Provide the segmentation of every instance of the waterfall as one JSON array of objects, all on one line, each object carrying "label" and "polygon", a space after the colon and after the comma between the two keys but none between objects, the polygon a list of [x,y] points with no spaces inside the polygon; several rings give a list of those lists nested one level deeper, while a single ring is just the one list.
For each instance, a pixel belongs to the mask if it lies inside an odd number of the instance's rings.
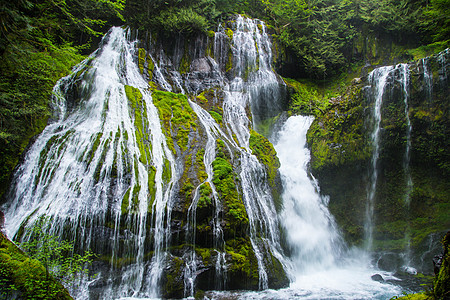
[{"label": "waterfall", "polygon": [[378,163],[380,148],[380,135],[381,113],[381,108],[383,97],[390,73],[394,68],[390,66],[378,68],[371,72],[368,79],[373,89],[372,94],[374,100],[372,116],[373,114],[373,124],[371,136],[373,148],[369,178],[369,185],[367,191],[367,198],[365,222],[365,231],[366,249],[371,251],[373,240],[374,214],[374,208],[378,174]]},{"label": "waterfall", "polygon": [[[99,255],[94,270],[99,273],[96,278],[85,277],[72,292],[77,299],[157,298],[166,296],[163,289],[167,284],[181,284],[181,297],[194,298],[200,276],[206,274],[217,290],[228,289],[234,260],[246,260],[246,256],[238,252],[226,237],[226,215],[231,210],[221,194],[220,179],[215,177],[214,163],[219,159],[226,160],[232,170],[230,177],[248,221],[239,238],[245,241],[244,254],[254,257],[251,273],[252,287],[270,295],[275,273],[288,272],[292,281],[291,287],[274,298],[310,297],[367,298],[370,292],[378,298],[393,294],[393,289],[370,279],[371,271],[346,248],[328,208],[328,197],[321,195],[317,182],[308,171],[310,153],[306,146],[306,133],[313,119],[299,116],[288,119],[274,141],[281,165],[280,170],[283,188],[282,198],[284,203],[280,216],[276,211],[267,168],[254,153],[250,144],[250,137],[265,118],[273,117],[281,111],[282,84],[273,70],[270,37],[263,22],[238,16],[233,24],[232,35],[220,25],[214,37],[212,53],[215,57],[192,57],[191,69],[196,63],[209,70],[199,75],[193,71],[182,73],[175,68],[184,52],[178,49],[170,59],[162,49],[137,49],[137,41],[130,41],[123,29],[113,27],[104,38],[98,50],[55,86],[52,102],[54,113],[52,120],[28,151],[24,162],[17,171],[5,207],[8,233],[20,240],[29,239],[27,229],[41,216],[49,216],[52,221],[51,233],[72,240],[79,251],[90,249]],[[373,210],[377,180],[382,97],[390,68],[380,68],[369,77],[375,85],[372,174],[367,196],[368,200],[366,234],[372,240]],[[184,149],[175,143],[175,130],[167,129],[156,99],[161,93],[186,102],[185,111],[192,109],[196,129],[182,127],[188,134],[188,146]],[[197,232],[201,205],[206,190],[210,201],[211,215],[205,217],[212,238],[199,250]],[[205,175],[194,179],[185,174],[189,160],[198,163]],[[207,90],[222,94],[206,105],[197,99]],[[191,198],[182,193],[186,178],[193,179]],[[287,238],[288,256],[284,250],[280,234],[280,224]],[[209,109],[215,105],[223,114],[219,122]],[[212,261],[208,267],[200,251],[206,249]],[[196,158],[188,152],[195,148],[198,152]],[[405,114],[409,111],[405,97]],[[172,270],[176,278],[168,278]]]},{"label": "waterfall", "polygon": [[[127,40],[125,31],[114,27],[104,38],[100,49],[77,68],[73,74],[59,81],[55,88],[53,106],[58,107],[59,115],[41,134],[28,152],[25,161],[18,170],[6,206],[7,229],[11,237],[17,235],[20,228],[30,226],[41,216],[52,217],[52,234],[67,237],[75,243],[80,251],[91,248],[97,253],[101,253],[111,264],[111,268],[102,269],[100,277],[107,284],[102,293],[106,298],[157,294],[159,278],[164,257],[163,248],[167,242],[170,217],[170,204],[172,187],[177,175],[173,156],[167,146],[158,115],[146,83],[134,61],[134,44]],[[144,260],[148,248],[146,244],[148,217],[150,211],[151,217],[154,254],[150,267]],[[130,261],[119,278],[115,266]],[[149,284],[144,284],[148,267],[150,271]],[[163,173],[170,174],[171,179],[164,178]]]},{"label": "waterfall", "polygon": [[306,145],[306,133],[313,120],[312,117],[295,116],[288,119],[284,125],[282,130],[278,133],[277,140],[274,145],[281,163],[280,171],[283,184],[283,200],[284,206],[280,216],[282,224],[285,229],[291,251],[291,255],[296,272],[306,274],[318,269],[327,269],[334,266],[343,248],[343,243],[336,227],[334,220],[327,207],[329,199],[320,196],[317,185],[313,177],[308,173],[308,165],[310,158],[310,153]]},{"label": "waterfall", "polygon": [[[306,143],[306,135],[314,117],[302,116],[292,116],[286,120],[279,131],[273,135],[273,142],[281,164],[280,169],[281,178],[283,185],[283,208],[279,217],[285,232],[291,263],[289,270],[292,274],[293,280],[289,288],[278,290],[266,290],[258,292],[211,292],[212,299],[324,299],[389,299],[394,295],[400,293],[401,289],[389,284],[385,284],[372,280],[371,276],[375,271],[368,264],[369,259],[365,252],[354,249],[347,249],[333,218],[328,209],[328,197],[321,195],[316,181],[308,171],[308,165],[310,161],[310,153]],[[394,279],[391,274],[378,271],[386,279]]]},{"label": "waterfall", "polygon": [[[406,143],[404,156],[403,161],[403,168],[405,175],[405,193],[404,200],[405,208],[409,215],[410,207],[411,195],[413,188],[413,183],[411,175],[410,166],[411,137],[412,129],[411,121],[409,115],[409,107],[408,103],[409,95],[409,87],[410,75],[409,68],[408,64],[400,64],[397,69],[399,69],[400,73],[400,81],[403,91],[403,96],[405,109],[404,110],[405,114],[406,126]],[[413,274],[417,274],[416,268],[411,267],[411,246],[410,229],[408,224],[408,228],[406,229],[405,236],[406,244],[404,258],[404,265],[403,267],[406,272]]]},{"label": "waterfall", "polygon": [[279,85],[276,76],[271,68],[271,54],[269,38],[265,30],[265,25],[261,21],[248,19],[239,16],[236,21],[236,29],[233,34],[232,46],[233,56],[233,79],[224,87],[225,93],[225,98],[223,106],[224,114],[224,123],[229,136],[234,137],[240,151],[241,170],[240,175],[244,204],[248,215],[250,227],[250,240],[258,263],[260,288],[264,289],[268,288],[268,277],[264,259],[272,255],[285,265],[286,263],[282,253],[278,231],[277,217],[271,194],[270,188],[267,183],[264,167],[252,153],[249,144],[250,133],[249,128],[251,124],[246,113],[247,106],[256,107],[262,102],[267,103],[278,98],[270,98],[279,92]]},{"label": "waterfall", "polygon": [[[215,211],[213,221],[213,226],[212,230],[214,239],[213,244],[214,248],[217,253],[217,258],[215,266],[216,272],[215,271],[216,276],[215,280],[217,289],[222,289],[226,284],[226,277],[224,274],[226,271],[226,263],[224,247],[223,229],[221,224],[222,220],[223,206],[218,196],[216,188],[213,182],[213,170],[212,163],[216,156],[216,139],[220,137],[227,141],[230,145],[232,143],[223,132],[210,114],[194,102],[189,102],[197,115],[201,123],[204,127],[207,135],[207,141],[205,149],[204,160],[205,170],[208,176],[202,184],[207,184],[211,188],[212,192]],[[192,289],[187,293],[184,294],[188,296],[193,296],[193,290],[195,279],[195,274],[185,274],[186,278],[190,278],[192,280],[191,285]],[[190,206],[189,210],[197,205],[201,185],[199,185],[195,191],[194,200]],[[196,259],[191,256],[192,263]],[[195,238],[191,241],[195,242]]]},{"label": "waterfall", "polygon": [[433,77],[431,71],[429,67],[429,56],[425,58],[421,59],[423,70],[423,76],[424,84],[426,91],[426,97],[430,104],[432,104],[433,83]]},{"label": "waterfall", "polygon": [[[409,213],[410,199],[413,188],[413,183],[410,168],[410,161],[412,125],[409,115],[409,103],[408,105],[410,82],[410,73],[408,64],[398,64],[400,65],[383,67],[376,69],[369,74],[369,82],[371,85],[371,94],[373,103],[372,122],[372,131],[371,135],[373,148],[370,172],[369,177],[369,185],[367,189],[367,199],[365,229],[366,248],[369,252],[372,248],[374,221],[374,209],[377,187],[377,183],[379,168],[378,163],[380,152],[380,145],[381,141],[380,136],[382,118],[381,113],[381,109],[384,97],[395,88],[397,82],[403,98],[405,126],[406,130],[405,134],[406,140],[402,164],[404,176],[404,185],[405,187],[403,200],[406,212]],[[405,231],[405,251],[403,255],[404,264],[403,269],[412,274],[417,273],[411,265],[410,230],[408,225]]]}]

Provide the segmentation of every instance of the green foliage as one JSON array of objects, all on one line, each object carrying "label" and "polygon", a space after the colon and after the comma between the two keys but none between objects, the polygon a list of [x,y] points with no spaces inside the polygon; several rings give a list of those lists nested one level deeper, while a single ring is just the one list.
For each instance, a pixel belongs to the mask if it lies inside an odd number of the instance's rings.
[{"label": "green foliage", "polygon": [[[3,1],[0,10],[0,125],[0,196],[6,190],[11,173],[18,161],[19,156],[25,148],[31,137],[43,130],[50,115],[49,102],[53,87],[58,79],[68,74],[72,66],[80,62],[83,58],[78,51],[84,47],[72,45],[72,41],[83,43],[90,41],[92,35],[97,36],[101,34],[102,27],[122,19],[121,11],[124,7],[124,0],[104,0],[100,1],[88,0],[75,1],[69,0],[54,0],[48,1],[22,0],[20,1]],[[107,18],[111,23],[106,22]]]},{"label": "green foliage", "polygon": [[263,0],[266,12],[274,21],[278,28],[277,37],[282,44],[293,52],[300,61],[300,65],[305,72],[310,76],[316,78],[323,78],[326,76],[336,74],[338,70],[346,64],[346,60],[343,53],[355,34],[354,30],[345,20],[342,16],[345,15],[345,6],[341,5],[339,1],[327,0],[329,1],[317,0],[310,1],[298,0]]},{"label": "green foliage", "polygon": [[445,41],[448,45],[450,38],[450,0],[430,0],[429,4],[425,10],[424,13],[426,20],[424,23],[424,27],[430,32],[432,33],[432,41],[435,42]]},{"label": "green foliage", "polygon": [[191,8],[177,8],[173,7],[168,10],[164,11],[156,18],[157,22],[161,24],[164,28],[170,32],[189,32],[187,33],[196,32],[206,32],[208,28],[208,23],[205,17],[200,15]]},{"label": "green foliage", "polygon": [[32,226],[27,233],[29,240],[20,244],[21,247],[30,257],[39,261],[43,264],[48,274],[62,282],[67,284],[72,282],[82,274],[87,274],[88,270],[86,267],[90,265],[94,255],[89,249],[82,255],[75,252],[74,246],[73,242],[61,241],[59,237],[49,234],[51,226],[51,219],[47,217],[41,217]]},{"label": "green foliage", "polygon": [[4,192],[12,170],[18,162],[19,155],[26,147],[31,137],[43,130],[50,115],[48,104],[54,84],[60,78],[68,74],[70,67],[79,62],[82,58],[72,46],[66,45],[59,47],[49,44],[46,52],[39,52],[26,43],[19,44],[10,45],[5,51],[0,62],[1,73],[0,78],[0,163],[1,167],[0,184],[0,195]]},{"label": "green foliage", "polygon": [[137,28],[149,28],[160,31],[167,34],[179,33],[190,34],[201,32],[207,32],[207,30],[216,26],[215,22],[220,13],[216,10],[215,1],[208,0],[192,1],[177,0],[165,1],[148,1],[132,0],[127,2],[126,12],[125,14],[130,23]]},{"label": "green foliage", "polygon": [[284,80],[288,86],[293,88],[294,92],[291,97],[290,110],[295,114],[303,114],[312,115],[316,116],[323,115],[330,105],[330,100],[329,95],[319,95],[319,88],[313,84],[309,82],[304,82],[304,83],[288,78],[284,78]]},{"label": "green foliage", "polygon": [[60,282],[67,284],[71,283],[82,274],[87,272],[86,267],[92,263],[93,254],[89,250],[82,255],[74,252],[74,244],[66,241],[61,241],[55,236],[49,234],[50,220],[49,218],[42,217],[34,224],[28,233],[30,238],[28,242],[23,242],[20,245],[24,252],[7,239],[3,234],[0,234],[0,287],[3,296],[9,297],[17,293],[23,299],[72,299],[67,291]]}]

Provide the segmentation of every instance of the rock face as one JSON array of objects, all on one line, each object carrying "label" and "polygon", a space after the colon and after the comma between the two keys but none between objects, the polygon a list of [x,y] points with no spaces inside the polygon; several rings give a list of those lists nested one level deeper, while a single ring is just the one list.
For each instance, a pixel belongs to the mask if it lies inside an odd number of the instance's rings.
[{"label": "rock face", "polygon": [[[308,142],[312,150],[311,169],[318,180],[323,194],[330,195],[330,210],[344,231],[347,240],[360,245],[368,242],[367,217],[371,213],[373,229],[370,236],[373,249],[389,256],[396,255],[400,265],[405,264],[405,258],[399,254],[409,252],[411,264],[423,271],[430,272],[429,262],[433,256],[439,240],[434,232],[445,232],[450,223],[448,211],[449,171],[449,120],[449,96],[448,79],[450,51],[448,49],[440,54],[414,62],[385,68],[384,85],[380,95],[379,120],[374,117],[376,84],[370,75],[354,82],[339,101],[333,102],[330,110],[315,120],[308,134]],[[371,208],[368,203],[370,187],[374,187]],[[377,146],[374,140],[374,128],[378,123]],[[393,260],[387,257],[379,261]]]},{"label": "rock face", "polygon": [[450,232],[448,232],[443,239],[442,244],[444,248],[443,256],[440,267],[439,266],[439,271],[436,275],[434,285],[434,294],[437,299],[449,299],[450,295],[450,257],[449,253],[450,245]]},{"label": "rock face", "polygon": [[54,104],[58,113],[30,150],[24,164],[17,173],[6,204],[6,220],[14,220],[8,229],[19,239],[27,239],[27,229],[21,221],[30,224],[41,214],[53,217],[53,230],[74,240],[81,250],[89,248],[99,256],[91,272],[101,274],[92,282],[86,281],[74,294],[89,291],[90,298],[141,297],[179,298],[193,296],[197,290],[282,288],[289,284],[280,240],[275,201],[279,184],[279,163],[272,145],[266,138],[253,130],[253,125],[280,111],[283,92],[278,77],[272,70],[271,44],[262,22],[239,17],[219,28],[216,33],[190,40],[179,37],[170,41],[156,36],[131,43],[122,29],[113,28],[105,38],[99,50],[70,76],[62,80],[55,88]]}]

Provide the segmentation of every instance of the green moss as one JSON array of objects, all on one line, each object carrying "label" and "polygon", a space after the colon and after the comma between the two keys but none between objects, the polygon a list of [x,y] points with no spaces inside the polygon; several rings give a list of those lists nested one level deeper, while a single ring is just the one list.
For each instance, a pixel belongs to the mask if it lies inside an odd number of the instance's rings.
[{"label": "green moss", "polygon": [[194,189],[194,187],[192,183],[190,178],[189,178],[184,182],[183,187],[181,190],[184,194],[186,199],[192,199],[192,193]]},{"label": "green moss", "polygon": [[260,32],[263,32],[263,28],[261,24],[258,23],[257,26]]},{"label": "green moss", "polygon": [[144,70],[144,66],[145,62],[146,53],[145,49],[141,48],[139,48],[138,53],[138,66],[141,74],[143,74]]},{"label": "green moss", "polygon": [[144,164],[148,164],[151,156],[151,149],[150,138],[148,135],[148,128],[149,124],[147,118],[147,109],[145,104],[142,100],[143,96],[139,89],[135,88],[131,86],[125,85],[125,92],[134,115],[134,121],[136,140],[140,153],[139,161]]},{"label": "green moss", "polygon": [[188,45],[186,42],[184,48],[184,53],[181,60],[179,70],[180,74],[184,74],[189,72],[190,71],[191,59],[189,55],[188,46]]},{"label": "green moss", "polygon": [[215,36],[215,32],[213,31],[207,31],[207,36],[210,38],[214,38]]},{"label": "green moss", "polygon": [[180,275],[182,274],[182,268],[184,265],[184,261],[180,258],[173,255],[170,259],[170,267],[166,268],[165,273],[164,288],[163,286],[165,296],[168,298],[179,298],[174,296],[177,295],[182,294],[184,288],[183,285],[183,280]]},{"label": "green moss", "polygon": [[227,58],[228,56],[227,62],[225,68],[226,72],[228,72],[232,70],[233,66],[233,54],[231,48],[231,46],[228,52],[228,54]]},{"label": "green moss", "polygon": [[19,294],[21,299],[72,299],[66,289],[52,277],[48,275],[44,267],[39,261],[30,258],[14,244],[10,241],[0,232],[0,289],[4,297],[12,299],[16,291]]},{"label": "green moss", "polygon": [[440,270],[438,274],[435,279],[434,286],[434,295],[436,299],[447,299],[450,295],[450,230],[445,236],[442,241],[444,249],[444,254],[443,259]]},{"label": "green moss", "polygon": [[226,213],[225,218],[227,222],[226,227],[232,231],[241,230],[248,225],[248,218],[245,207],[239,194],[235,182],[235,177],[232,166],[226,158],[226,156],[223,151],[224,145],[223,141],[217,140],[216,158],[212,163],[214,175],[213,177],[213,181],[222,202],[225,203],[226,209]]},{"label": "green moss", "polygon": [[149,198],[149,202],[148,211],[151,212],[153,204],[155,200],[156,188],[156,183],[155,178],[156,174],[156,170],[154,166],[151,166],[148,170],[148,186]]},{"label": "green moss", "polygon": [[364,122],[364,108],[361,106],[363,94],[360,86],[353,86],[348,89],[344,95],[335,100],[334,105],[324,113],[317,116],[307,133],[307,141],[311,148],[311,165],[314,171],[318,171],[331,166],[336,166],[368,160],[372,154],[370,141]]},{"label": "green moss", "polygon": [[219,125],[222,125],[223,116],[217,112],[212,110],[208,112],[210,113],[210,114]]},{"label": "green moss", "polygon": [[303,80],[299,81],[293,79],[287,78],[282,78],[291,90],[291,99],[289,109],[295,114],[305,114],[319,116],[323,114],[327,110],[330,105],[330,98],[337,95],[332,88],[326,89],[321,88],[316,84],[312,82],[307,80]]},{"label": "green moss", "polygon": [[211,262],[211,249],[207,248],[195,248],[196,253],[202,257],[202,260],[205,266],[208,266]]},{"label": "green moss", "polygon": [[141,188],[142,187],[138,184],[136,184],[133,188],[133,190],[131,198],[131,206],[130,208],[131,212],[139,212],[139,195]]},{"label": "green moss", "polygon": [[227,28],[225,32],[228,37],[230,40],[231,42],[233,39],[233,31],[229,28]]},{"label": "green moss", "polygon": [[202,182],[206,180],[208,176],[206,172],[206,169],[204,163],[204,159],[205,151],[202,147],[202,149],[199,149],[196,154],[196,166],[198,167],[198,171],[197,178]]},{"label": "green moss", "polygon": [[101,136],[102,138],[103,133],[100,132],[95,135],[95,139],[92,145],[91,152],[90,150],[90,155],[88,161],[88,165],[89,165],[94,157],[97,150],[100,144]]},{"label": "green moss", "polygon": [[251,245],[249,240],[242,238],[235,238],[237,239],[228,240],[225,249],[227,254],[229,254],[231,259],[229,272],[234,273],[240,274],[245,274],[248,280],[250,281],[250,285],[257,286],[259,281],[259,273],[257,260],[254,254],[253,249]]},{"label": "green moss", "polygon": [[190,106],[185,95],[168,92],[158,91],[154,91],[152,95],[153,102],[158,109],[164,132],[167,140],[168,147],[176,154],[174,141],[176,142],[181,151],[186,151],[189,141],[189,135],[191,131],[197,129],[197,117]]},{"label": "green moss", "polygon": [[167,183],[170,181],[172,176],[172,172],[170,162],[168,159],[164,158],[163,172],[162,177],[163,181]]},{"label": "green moss", "polygon": [[251,129],[249,143],[253,154],[257,156],[258,160],[265,165],[268,175],[269,183],[271,187],[275,187],[275,180],[280,164],[277,154],[273,146],[268,139]]},{"label": "green moss", "polygon": [[207,182],[201,185],[199,190],[200,192],[200,194],[197,206],[199,208],[204,208],[210,206],[212,202],[211,203],[211,198],[212,190],[209,183]]},{"label": "green moss", "polygon": [[434,54],[436,54],[444,50],[450,46],[450,42],[448,39],[447,41],[443,41],[432,43],[433,44],[424,45],[414,49],[408,49],[407,52],[410,55],[415,59],[413,60],[418,60]]},{"label": "green moss", "polygon": [[197,103],[198,103],[202,106],[208,104],[208,100],[205,96],[205,91],[196,96]]},{"label": "green moss", "polygon": [[121,213],[123,214],[127,214],[128,212],[129,205],[130,201],[131,188],[132,187],[128,188],[122,200],[121,207]]}]

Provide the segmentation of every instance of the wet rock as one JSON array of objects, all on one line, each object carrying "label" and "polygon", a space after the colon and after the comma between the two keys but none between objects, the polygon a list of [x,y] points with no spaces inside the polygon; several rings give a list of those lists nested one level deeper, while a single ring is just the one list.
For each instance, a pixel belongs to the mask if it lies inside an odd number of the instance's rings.
[{"label": "wet rock", "polygon": [[399,269],[401,265],[401,259],[398,254],[394,253],[383,253],[378,260],[377,263],[378,268],[379,268],[386,271],[395,271]]},{"label": "wet rock", "polygon": [[441,253],[442,254],[435,255],[433,258],[434,273],[436,275],[438,275],[443,261],[443,254]]},{"label": "wet rock", "polygon": [[384,282],[384,281],[383,277],[379,274],[374,274],[376,275],[372,275],[371,278],[373,281]]},{"label": "wet rock", "polygon": [[208,73],[211,71],[211,67],[207,58],[205,57],[197,59],[193,60],[191,66],[191,71],[197,72]]}]

